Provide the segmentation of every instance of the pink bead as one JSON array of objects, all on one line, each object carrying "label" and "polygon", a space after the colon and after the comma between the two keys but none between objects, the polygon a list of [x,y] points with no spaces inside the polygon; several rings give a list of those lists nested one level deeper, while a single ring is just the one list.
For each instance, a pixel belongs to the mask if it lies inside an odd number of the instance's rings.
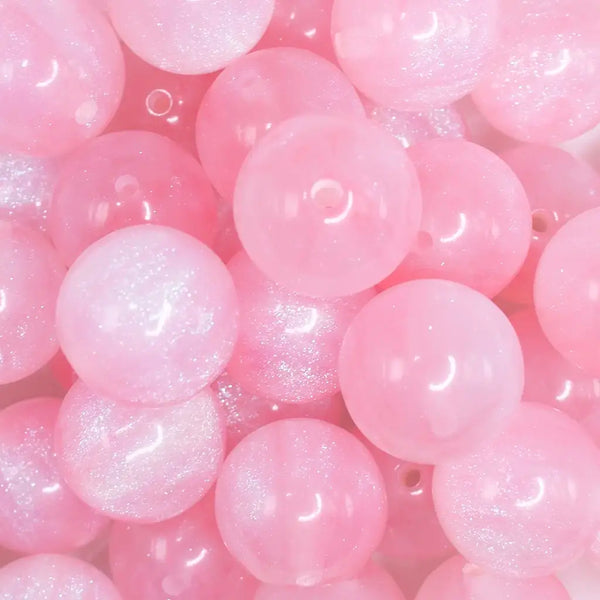
[{"label": "pink bead", "polygon": [[585,212],[574,218],[560,229],[548,243],[540,259],[535,278],[534,289],[535,308],[542,329],[553,346],[572,363],[595,375],[600,375],[600,354],[597,341],[600,334],[600,239],[597,234],[600,223],[600,207]]},{"label": "pink bead", "polygon": [[523,580],[501,577],[484,571],[474,565],[468,564],[462,556],[456,556],[449,559],[429,575],[417,594],[416,600],[532,600],[536,599],[551,600],[570,600],[570,596],[560,581],[554,576],[541,577]]},{"label": "pink bead", "polygon": [[0,273],[0,384],[11,383],[32,374],[43,366],[59,348],[56,338],[55,313],[56,299],[65,271],[55,251],[43,234],[16,224],[0,221],[0,255],[2,259]]},{"label": "pink bead", "polygon": [[339,578],[353,577],[362,569],[381,540],[387,517],[387,505],[382,477],[367,450],[349,433],[333,425],[313,419],[288,419],[269,424],[252,433],[239,443],[225,461],[216,487],[216,510],[217,522],[225,543],[234,556],[256,577],[264,582],[280,585],[317,585]]},{"label": "pink bead", "polygon": [[337,369],[338,357],[344,335],[353,317],[375,294],[372,289],[345,298],[313,298],[296,294],[265,277],[251,261],[242,251],[227,264],[237,290],[240,312],[239,337],[227,368],[229,375],[250,393],[283,402],[306,403],[329,397],[339,392],[339,382]]},{"label": "pink bead", "polygon": [[55,155],[69,151],[85,140],[99,134],[108,123],[117,109],[124,85],[124,71],[123,58],[116,36],[101,13],[91,5],[75,0],[61,0],[40,3],[34,0],[13,0],[0,4],[0,55],[3,59],[0,87],[0,102],[2,106],[2,119],[0,123],[0,147],[5,151],[41,155]]},{"label": "pink bead", "polygon": [[37,554],[16,560],[0,569],[0,597],[5,600],[122,600],[112,581],[96,568],[83,561],[69,556],[54,554]]},{"label": "pink bead", "polygon": [[509,167],[492,152],[482,147],[463,140],[440,140],[422,143],[410,149],[409,154],[417,170],[423,198],[423,214],[420,231],[411,252],[391,276],[384,282],[383,287],[414,279],[429,278],[442,278],[462,283],[490,297],[494,296],[504,288],[519,270],[527,254],[531,236],[531,215],[528,200],[522,185]]},{"label": "pink bead", "polygon": [[53,452],[53,435],[61,400],[53,398],[36,398],[17,403],[0,412],[0,545],[22,553],[69,551],[85,545],[95,538],[108,521],[95,513],[72,493],[59,474],[56,458]]},{"label": "pink bead", "polygon": [[142,522],[157,522],[180,514],[202,498],[215,481],[224,454],[224,428],[212,391],[204,390],[190,400],[169,407],[149,408],[123,404],[95,394],[79,381],[71,389],[63,401],[56,426],[55,445],[62,475],[78,496],[98,511],[118,520]]},{"label": "pink bead", "polygon": [[249,256],[267,276],[299,293],[325,297],[349,295],[369,288],[391,273],[407,253],[417,232],[421,214],[421,201],[416,173],[401,145],[390,134],[366,120],[311,115],[295,118],[281,125],[257,144],[244,164],[237,182],[234,206],[235,222],[243,245]]},{"label": "pink bead", "polygon": [[207,244],[213,243],[217,228],[217,208],[215,194],[199,163],[168,138],[147,131],[127,131],[104,135],[89,142],[67,158],[61,167],[49,215],[49,228],[54,243],[66,263],[71,264],[89,245],[112,231],[131,225],[150,223],[169,226],[190,234]]},{"label": "pink bead", "polygon": [[503,427],[519,403],[523,388],[523,361],[518,339],[508,320],[492,302],[477,292],[457,283],[440,280],[417,280],[393,287],[374,298],[358,314],[348,329],[341,351],[339,368],[341,388],[349,413],[360,430],[373,444],[388,453],[408,461],[434,464],[475,447]]},{"label": "pink bead", "polygon": [[163,70],[181,74],[202,74],[219,70],[238,57],[249,51],[259,40],[266,29],[274,10],[274,0],[238,0],[233,3],[229,0],[131,0],[125,2],[119,0],[108,0],[109,13],[114,27],[124,43],[146,62]]},{"label": "pink bead", "polygon": [[496,42],[497,0],[462,0],[450,3],[446,0],[372,0],[367,4],[362,0],[334,0],[332,17],[332,36],[337,57],[343,69],[359,90],[379,104],[402,110],[420,111],[448,105],[471,91],[475,86]]},{"label": "pink bead", "polygon": [[223,544],[215,521],[212,495],[178,517],[159,523],[148,525],[116,523],[112,527],[110,539],[110,562],[112,577],[124,598],[131,600],[251,600],[257,584],[233,559]]},{"label": "pink bead", "polygon": [[101,239],[85,251],[70,269],[60,292],[57,310],[57,324],[62,350],[79,376],[94,390],[119,400],[154,405],[172,403],[189,397],[217,378],[231,356],[237,333],[237,302],[231,277],[219,259],[202,243],[188,235],[167,227],[144,225],[119,230]]},{"label": "pink bead", "polygon": [[353,86],[338,68],[320,56],[297,48],[273,48],[252,53],[234,62],[219,75],[204,97],[197,118],[197,143],[200,159],[211,181],[225,199],[232,200],[237,176],[244,159],[252,148],[272,127],[289,118],[306,113],[341,115],[348,117],[364,117],[364,108]]},{"label": "pink bead", "polygon": [[503,31],[493,60],[487,72],[473,93],[473,99],[484,116],[499,130],[517,139],[542,143],[549,143],[573,138],[600,122],[600,45],[598,41],[600,17],[599,4],[594,0],[552,0],[531,0],[527,2],[507,2],[503,7]]},{"label": "pink bead", "polygon": [[253,600],[405,600],[404,596],[390,575],[380,567],[371,562],[360,574],[352,578],[333,583],[309,587],[291,586],[278,586],[261,584]]},{"label": "pink bead", "polygon": [[586,210],[600,205],[600,175],[589,165],[558,148],[531,144],[518,146],[504,152],[501,156],[519,177],[527,193],[532,211],[532,235],[529,253],[521,270],[506,289],[502,293],[502,297],[510,301],[533,304],[533,282],[540,255],[550,239],[560,227],[574,216]]},{"label": "pink bead", "polygon": [[600,458],[597,448],[579,425],[561,412],[533,403],[523,403],[505,430],[472,454],[438,465],[435,470],[433,493],[438,516],[447,535],[457,548],[469,561],[503,575],[521,577],[546,576],[565,566],[582,554],[592,539],[598,523],[598,493],[600,489]]}]

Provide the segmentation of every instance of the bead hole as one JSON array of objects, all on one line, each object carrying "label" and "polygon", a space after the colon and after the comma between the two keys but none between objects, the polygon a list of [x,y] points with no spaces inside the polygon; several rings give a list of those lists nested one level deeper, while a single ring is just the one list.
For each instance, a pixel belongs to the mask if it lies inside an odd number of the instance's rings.
[{"label": "bead hole", "polygon": [[155,116],[160,117],[169,113],[173,106],[173,100],[171,95],[167,90],[161,89],[156,89],[149,93],[146,99],[146,107],[149,113]]},{"label": "bead hole", "polygon": [[532,213],[532,230],[538,233],[543,233],[547,232],[549,226],[547,214],[542,210],[537,210]]},{"label": "bead hole", "polygon": [[416,488],[421,482],[421,472],[417,469],[411,469],[404,474],[403,479],[404,484],[407,488],[412,489]]}]

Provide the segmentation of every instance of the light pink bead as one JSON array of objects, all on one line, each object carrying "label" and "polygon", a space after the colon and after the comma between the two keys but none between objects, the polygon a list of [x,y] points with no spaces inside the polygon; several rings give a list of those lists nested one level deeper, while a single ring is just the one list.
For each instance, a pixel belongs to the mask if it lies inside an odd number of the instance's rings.
[{"label": "light pink bead", "polygon": [[291,586],[278,586],[261,584],[253,600],[405,600],[404,596],[390,575],[380,567],[371,562],[360,574],[353,578],[327,584],[309,587]]},{"label": "light pink bead", "polygon": [[522,185],[509,167],[492,152],[482,147],[463,140],[431,140],[411,148],[408,153],[417,170],[422,191],[423,213],[419,234],[411,251],[394,273],[384,282],[383,287],[414,279],[427,278],[441,278],[463,283],[491,298],[504,288],[519,270],[527,254],[531,236],[531,215],[528,200]]},{"label": "light pink bead", "polygon": [[474,88],[495,45],[497,20],[497,0],[461,0],[450,3],[445,0],[372,0],[367,4],[362,0],[334,0],[332,17],[332,36],[337,57],[343,69],[360,91],[379,104],[402,110],[420,111],[447,105],[467,94]]},{"label": "light pink bead", "polygon": [[391,273],[407,253],[417,232],[421,214],[421,202],[417,175],[403,148],[390,134],[369,121],[320,116],[303,116],[289,120],[270,133],[257,144],[243,165],[237,184],[234,205],[234,216],[240,239],[249,256],[267,276],[297,292],[308,295],[328,297],[349,295],[369,288]]},{"label": "light pink bead", "polygon": [[502,294],[503,298],[511,301],[529,304],[533,304],[533,282],[540,255],[548,242],[560,227],[574,216],[586,210],[600,205],[600,174],[586,163],[555,147],[527,144],[510,149],[501,154],[502,159],[506,161],[520,179],[528,196],[532,213],[532,235],[529,253],[521,270]]},{"label": "light pink bead", "polygon": [[600,238],[597,231],[600,226],[600,207],[582,213],[563,226],[548,243],[540,259],[535,277],[534,290],[535,309],[542,329],[554,347],[571,362],[595,375],[600,375],[600,354],[598,344],[600,333]]},{"label": "light pink bead", "polygon": [[383,480],[373,459],[365,448],[349,433],[333,425],[313,419],[288,419],[267,425],[252,433],[239,443],[225,461],[216,487],[216,510],[217,522],[225,543],[234,556],[255,576],[264,582],[280,585],[316,585],[340,578],[353,577],[362,569],[381,540],[387,517],[387,506]]},{"label": "light pink bead", "polygon": [[231,556],[223,544],[215,521],[213,496],[211,495],[178,517],[157,524],[145,525],[116,522],[112,528],[110,538],[110,562],[112,577],[126,600],[239,600],[252,600],[257,584]]},{"label": "light pink bead", "polygon": [[96,391],[116,399],[145,404],[166,404],[187,398],[216,379],[229,360],[237,334],[237,302],[231,277],[222,262],[202,243],[188,235],[170,228],[152,225],[142,225],[113,232],[88,248],[71,267],[60,292],[57,310],[57,323],[62,350],[79,376]]},{"label": "light pink bead", "polygon": [[457,283],[440,280],[417,280],[393,287],[374,298],[358,314],[348,329],[341,351],[339,368],[341,388],[349,413],[360,430],[373,444],[388,453],[409,461],[434,464],[475,447],[504,426],[520,400],[523,388],[523,361],[517,337],[508,320],[492,302],[477,292]]},{"label": "light pink bead", "polygon": [[224,454],[224,426],[212,393],[208,388],[191,399],[173,406],[154,408],[140,407],[115,402],[111,399],[94,394],[81,382],[76,382],[63,401],[56,426],[55,443],[61,472],[70,487],[88,504],[104,514],[120,520],[143,522],[157,522],[184,512],[203,497],[215,481]]},{"label": "light pink bead", "polygon": [[181,74],[202,74],[219,70],[238,57],[249,51],[259,40],[266,29],[274,10],[274,0],[195,0],[191,2],[187,0],[108,0],[109,13],[113,24],[120,37],[137,55],[150,64],[164,70]]},{"label": "light pink bead", "polygon": [[570,596],[560,581],[554,576],[541,577],[522,580],[502,577],[486,572],[474,565],[468,564],[462,556],[456,556],[449,559],[429,575],[417,594],[416,600],[531,600],[535,599],[552,600],[570,600]]},{"label": "light pink bead", "polygon": [[36,398],[17,403],[0,412],[0,545],[24,553],[69,551],[85,545],[95,538],[108,521],[95,513],[72,493],[59,474],[57,462],[53,450],[53,439],[55,424],[61,400],[53,398]]},{"label": "light pink bead", "polygon": [[54,249],[43,234],[16,224],[0,221],[0,384],[11,383],[34,373],[48,361],[58,349],[58,343],[56,339],[55,310],[57,296],[65,271]]},{"label": "light pink bead", "polygon": [[523,403],[505,431],[471,454],[437,466],[434,475],[434,501],[443,529],[456,547],[469,561],[503,575],[522,577],[532,577],[548,575],[565,566],[582,554],[592,539],[598,523],[598,494],[600,490],[600,456],[593,442],[577,423],[559,411],[533,403]]},{"label": "light pink bead", "polygon": [[53,554],[38,554],[16,560],[0,569],[0,598],[6,600],[122,600],[114,585],[106,576],[90,564],[69,556]]},{"label": "light pink bead", "polygon": [[219,75],[202,100],[197,120],[197,142],[199,157],[211,181],[225,199],[232,200],[237,176],[244,160],[250,150],[272,127],[289,118],[306,113],[341,115],[348,117],[364,117],[364,109],[357,93],[346,77],[337,67],[318,55],[298,48],[273,48],[252,53],[237,60]]},{"label": "light pink bead", "polygon": [[70,264],[91,244],[110,232],[127,226],[148,223],[166,225],[185,232],[210,245],[215,237],[217,226],[217,208],[215,194],[200,164],[168,138],[146,131],[127,131],[104,135],[89,142],[68,157],[61,167],[49,215],[49,229],[55,246],[66,263]]},{"label": "light pink bead", "polygon": [[11,0],[0,5],[0,53],[3,62],[0,83],[0,102],[2,106],[2,118],[0,122],[0,146],[3,150],[38,155],[55,155],[69,151],[85,140],[99,134],[115,113],[120,100],[124,84],[124,71],[123,58],[116,36],[101,13],[91,5],[75,0],[61,0],[40,3],[34,0]]}]

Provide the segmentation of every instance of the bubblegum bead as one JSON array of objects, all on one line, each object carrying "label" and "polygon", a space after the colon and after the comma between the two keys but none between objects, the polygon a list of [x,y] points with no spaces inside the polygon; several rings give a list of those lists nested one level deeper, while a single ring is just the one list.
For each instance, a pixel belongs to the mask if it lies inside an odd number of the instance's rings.
[{"label": "bubblegum bead", "polygon": [[188,509],[206,494],[214,482],[224,454],[224,426],[212,392],[208,388],[191,399],[173,406],[150,408],[124,404],[96,394],[79,381],[68,392],[61,407],[56,425],[55,446],[61,473],[74,492],[91,507],[114,519],[139,522],[157,522],[177,515]]},{"label": "bubblegum bead", "polygon": [[581,426],[564,414],[551,408],[533,403],[523,403],[505,430],[472,454],[437,465],[434,475],[434,501],[442,527],[459,552],[471,562],[502,575],[527,578],[549,575],[579,557],[591,542],[598,524],[598,494],[600,490],[600,458],[598,450]]},{"label": "bubblegum bead", "polygon": [[387,517],[387,503],[382,478],[373,459],[365,448],[349,433],[333,425],[313,419],[288,419],[267,425],[249,435],[230,453],[223,466],[216,488],[216,518],[224,542],[235,557],[260,581],[278,585],[318,585],[335,579],[353,577],[363,568],[382,538]]},{"label": "bubblegum bead", "polygon": [[71,150],[85,140],[99,134],[108,123],[118,107],[124,86],[124,63],[118,40],[103,15],[93,6],[77,0],[62,0],[41,3],[29,0],[14,0],[0,5],[0,54],[3,58],[2,77],[0,81],[0,102],[2,106],[2,119],[0,123],[0,148],[6,151],[44,156],[61,154]]},{"label": "bubblegum bead", "polygon": [[0,271],[0,384],[11,383],[34,373],[51,359],[58,349],[55,321],[55,308],[58,294],[65,270],[54,249],[43,234],[16,224],[0,221],[0,258],[2,267]]},{"label": "bubblegum bead", "polygon": [[340,354],[339,372],[342,392],[350,415],[363,434],[375,445],[389,454],[413,462],[434,464],[474,448],[503,427],[517,407],[523,390],[523,361],[518,339],[507,318],[491,301],[479,293],[460,284],[441,280],[417,280],[393,287],[375,297],[357,315],[347,331]]},{"label": "bubblegum bead", "polygon": [[196,135],[199,157],[212,183],[224,198],[231,200],[239,171],[244,159],[255,144],[273,127],[284,120],[306,113],[341,115],[348,117],[364,117],[364,109],[356,91],[341,71],[327,60],[311,52],[296,48],[273,48],[252,53],[234,62],[219,75],[204,97],[198,113]]},{"label": "bubblegum bead", "polygon": [[550,240],[540,258],[534,284],[535,309],[542,329],[553,346],[569,361],[595,375],[600,375],[600,353],[597,341],[600,334],[600,239],[597,234],[600,223],[600,208],[595,208],[580,214],[565,225]]},{"label": "bubblegum bead", "polygon": [[274,10],[274,0],[239,0],[233,4],[230,0],[139,0],[108,0],[109,14],[116,31],[128,47],[146,62],[163,70],[181,74],[198,74],[209,73],[221,69],[238,57],[248,52],[260,39],[267,27]]},{"label": "bubblegum bead", "polygon": [[476,85],[495,45],[497,34],[498,0],[462,0],[450,3],[445,0],[373,0],[367,4],[360,0],[334,0],[332,16],[332,37],[337,57],[343,69],[360,91],[379,104],[402,110],[420,111],[448,105],[469,93]]},{"label": "bubblegum bead", "polygon": [[237,333],[237,303],[234,286],[227,269],[211,250],[191,236],[167,227],[152,225],[141,225],[112,232],[88,248],[71,267],[60,291],[57,309],[57,325],[62,351],[79,376],[95,391],[119,400],[143,404],[168,404],[188,398],[214,380],[224,368],[232,353]]},{"label": "bubblegum bead", "polygon": [[408,256],[384,283],[384,288],[408,280],[426,278],[442,278],[462,283],[490,297],[494,296],[505,287],[519,270],[526,257],[531,237],[531,213],[525,190],[511,169],[492,152],[478,145],[462,140],[432,140],[411,148],[408,153],[417,170],[421,187],[423,203],[423,215],[417,240]]},{"label": "bubblegum bead", "polygon": [[307,295],[327,297],[350,295],[369,288],[391,273],[407,253],[418,230],[421,214],[421,199],[416,173],[403,148],[392,135],[367,120],[309,115],[289,120],[265,136],[253,149],[240,171],[234,201],[234,218],[242,244],[250,257],[267,276],[294,291]]},{"label": "bubblegum bead", "polygon": [[66,263],[70,264],[91,244],[112,231],[128,226],[149,223],[169,226],[187,233],[210,245],[217,231],[217,208],[215,194],[199,163],[168,138],[147,131],[127,131],[104,135],[89,142],[67,158],[61,166],[49,215],[49,229],[55,246]]}]

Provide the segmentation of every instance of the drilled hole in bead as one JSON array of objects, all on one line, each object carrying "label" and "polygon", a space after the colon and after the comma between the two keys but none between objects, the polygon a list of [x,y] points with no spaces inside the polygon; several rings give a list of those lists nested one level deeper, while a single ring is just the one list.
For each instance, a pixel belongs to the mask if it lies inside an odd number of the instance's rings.
[{"label": "drilled hole in bead", "polygon": [[431,234],[425,231],[418,231],[416,243],[419,250],[426,250],[430,249],[433,245],[433,239]]},{"label": "drilled hole in bead", "polygon": [[532,212],[532,228],[534,232],[541,233],[545,233],[548,229],[549,225],[549,221],[548,216],[545,211],[541,210],[537,210]]},{"label": "drilled hole in bead", "polygon": [[173,99],[171,95],[167,90],[161,89],[156,89],[150,92],[146,98],[146,107],[149,113],[158,117],[163,116],[169,113],[173,106]]},{"label": "drilled hole in bead", "polygon": [[421,472],[417,469],[411,469],[404,474],[403,479],[404,484],[407,488],[412,489],[416,488],[421,482]]}]

